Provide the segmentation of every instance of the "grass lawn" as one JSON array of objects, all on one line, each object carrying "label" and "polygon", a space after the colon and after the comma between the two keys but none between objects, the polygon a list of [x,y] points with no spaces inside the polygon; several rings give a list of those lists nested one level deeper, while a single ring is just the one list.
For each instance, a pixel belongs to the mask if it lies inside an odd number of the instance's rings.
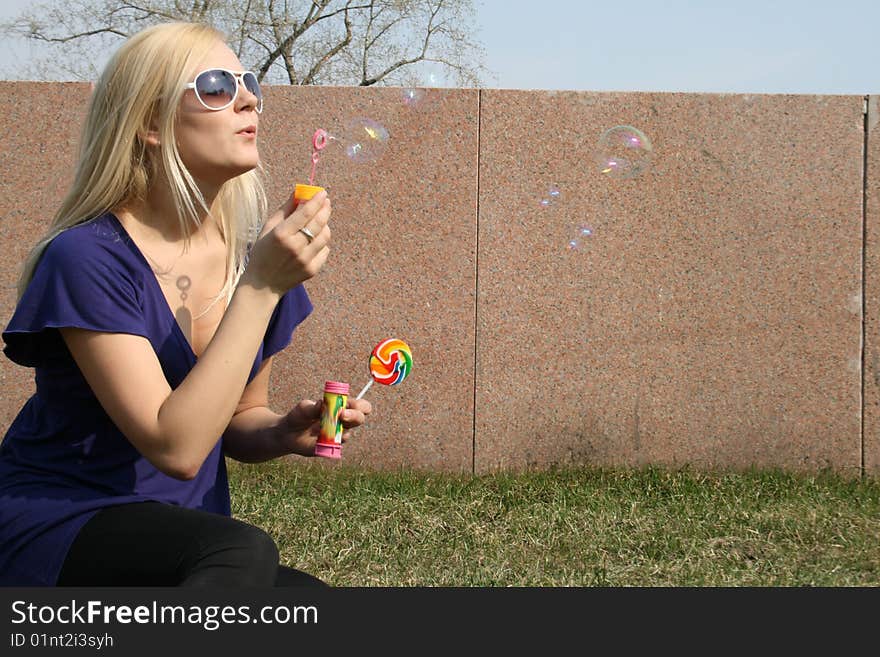
[{"label": "grass lawn", "polygon": [[264,528],[278,541],[282,563],[313,573],[334,586],[462,586],[467,587],[662,586],[880,586],[880,481],[870,478],[858,480],[827,473],[810,475],[771,471],[736,473],[662,469],[620,470],[586,468],[476,476],[418,471],[378,472],[321,462],[283,459],[254,466],[228,461],[233,516]]}]

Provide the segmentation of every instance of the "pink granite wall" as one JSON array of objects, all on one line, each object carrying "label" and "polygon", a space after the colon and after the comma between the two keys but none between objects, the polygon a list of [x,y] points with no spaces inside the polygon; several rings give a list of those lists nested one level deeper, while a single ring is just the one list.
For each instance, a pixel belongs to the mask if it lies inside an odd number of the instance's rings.
[{"label": "pink granite wall", "polygon": [[[475,459],[477,469],[583,462],[621,465],[655,463],[737,468],[752,465],[857,471],[860,464],[861,235],[863,122],[861,97],[558,93],[485,91],[481,101],[481,133]],[[631,180],[611,180],[598,174],[590,156],[603,129],[619,124],[635,124],[653,140],[654,160],[650,171]],[[580,221],[595,229],[579,252],[568,252],[564,246]],[[555,207],[539,208],[536,196],[551,179],[561,191]],[[516,427],[515,436],[495,432],[498,425]]]},{"label": "pink granite wall", "polygon": [[[45,230],[72,179],[71,169],[88,98],[88,85],[75,83],[0,82],[0,114],[4,135],[0,156],[0,282],[0,323],[4,328],[11,317],[16,297],[16,284],[22,263],[31,246]],[[2,356],[0,360],[0,435],[4,434],[23,403],[33,392],[33,370],[21,368]]]},{"label": "pink granite wall", "polygon": [[[350,381],[354,394],[368,381],[367,360],[371,347],[385,336],[405,339],[414,350],[414,374],[397,388],[373,386],[367,395],[376,409],[369,426],[345,447],[344,462],[382,469],[405,467],[469,472],[586,463],[605,465],[690,464],[702,468],[780,467],[795,470],[831,469],[852,474],[880,469],[877,421],[876,327],[877,245],[871,222],[878,214],[877,144],[868,139],[866,187],[864,97],[448,90],[408,104],[399,89],[270,87],[261,138],[272,203],[280,203],[292,184],[309,178],[310,136],[317,126],[338,132],[351,118],[366,117],[380,122],[391,134],[385,150],[375,162],[352,163],[334,143],[322,154],[316,182],[330,188],[334,204],[332,257],[320,275],[306,284],[317,310],[296,332],[292,346],[276,359],[271,400],[279,409],[305,396],[317,397],[326,378]],[[13,311],[16,267],[51,215],[68,181],[88,86],[53,83],[0,83],[6,143],[0,154],[0,316],[4,325]],[[653,165],[636,179],[612,180],[599,173],[592,158],[601,131],[618,124],[636,125],[653,140]],[[31,373],[1,359],[0,426],[5,429],[31,390]],[[577,251],[566,248],[581,223],[594,231]],[[863,279],[867,346],[861,347]],[[862,352],[867,369],[862,414]],[[867,200],[867,230],[863,238],[863,202]],[[560,194],[542,206],[554,184]]]}]

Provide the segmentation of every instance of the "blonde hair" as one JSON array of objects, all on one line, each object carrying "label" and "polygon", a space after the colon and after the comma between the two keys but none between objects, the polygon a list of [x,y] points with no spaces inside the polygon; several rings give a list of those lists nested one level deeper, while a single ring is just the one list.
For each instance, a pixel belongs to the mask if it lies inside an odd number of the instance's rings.
[{"label": "blonde hair", "polygon": [[[258,234],[266,211],[266,198],[259,167],[227,181],[222,187],[210,208],[184,164],[176,146],[175,127],[180,100],[194,68],[225,36],[211,26],[195,23],[173,22],[149,27],[129,38],[110,59],[93,91],[79,145],[74,181],[53,218],[48,231],[32,249],[25,261],[18,285],[18,298],[22,296],[47,245],[62,232],[132,201],[144,199],[152,181],[160,170],[167,177],[178,213],[178,219],[187,244],[194,227],[199,223],[199,209],[215,217],[227,246],[226,281],[218,297],[230,298],[245,265],[248,245]],[[140,137],[152,127],[159,129],[158,157],[153,157]]]}]

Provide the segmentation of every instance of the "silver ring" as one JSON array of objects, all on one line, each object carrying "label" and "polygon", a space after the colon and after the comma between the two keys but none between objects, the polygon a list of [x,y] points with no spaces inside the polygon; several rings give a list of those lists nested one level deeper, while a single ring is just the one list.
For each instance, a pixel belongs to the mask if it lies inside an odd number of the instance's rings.
[{"label": "silver ring", "polygon": [[315,236],[308,228],[304,226],[298,230],[305,235],[307,239],[309,244],[314,240]]}]

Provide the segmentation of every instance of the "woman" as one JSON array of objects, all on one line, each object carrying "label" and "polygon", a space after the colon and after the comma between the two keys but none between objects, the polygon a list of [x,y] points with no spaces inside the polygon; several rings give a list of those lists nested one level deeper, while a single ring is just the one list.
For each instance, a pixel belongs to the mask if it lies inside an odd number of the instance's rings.
[{"label": "woman", "polygon": [[[284,414],[268,409],[268,388],[273,355],[289,344],[292,331],[313,309],[301,283],[317,274],[329,255],[331,203],[323,192],[296,208],[292,198],[263,225],[265,197],[258,175],[257,133],[263,102],[259,84],[213,29],[199,24],[171,23],[149,28],[130,38],[111,59],[92,94],[73,184],[48,230],[24,265],[16,310],[3,335],[6,356],[35,370],[36,392],[17,416],[0,446],[0,581],[3,585],[164,586],[323,584],[316,577],[279,565],[278,547],[265,531],[231,518],[224,456],[255,463],[288,454],[312,455],[319,427],[320,403],[306,399]],[[353,399],[342,415],[346,439],[371,411],[369,402]]]}]

